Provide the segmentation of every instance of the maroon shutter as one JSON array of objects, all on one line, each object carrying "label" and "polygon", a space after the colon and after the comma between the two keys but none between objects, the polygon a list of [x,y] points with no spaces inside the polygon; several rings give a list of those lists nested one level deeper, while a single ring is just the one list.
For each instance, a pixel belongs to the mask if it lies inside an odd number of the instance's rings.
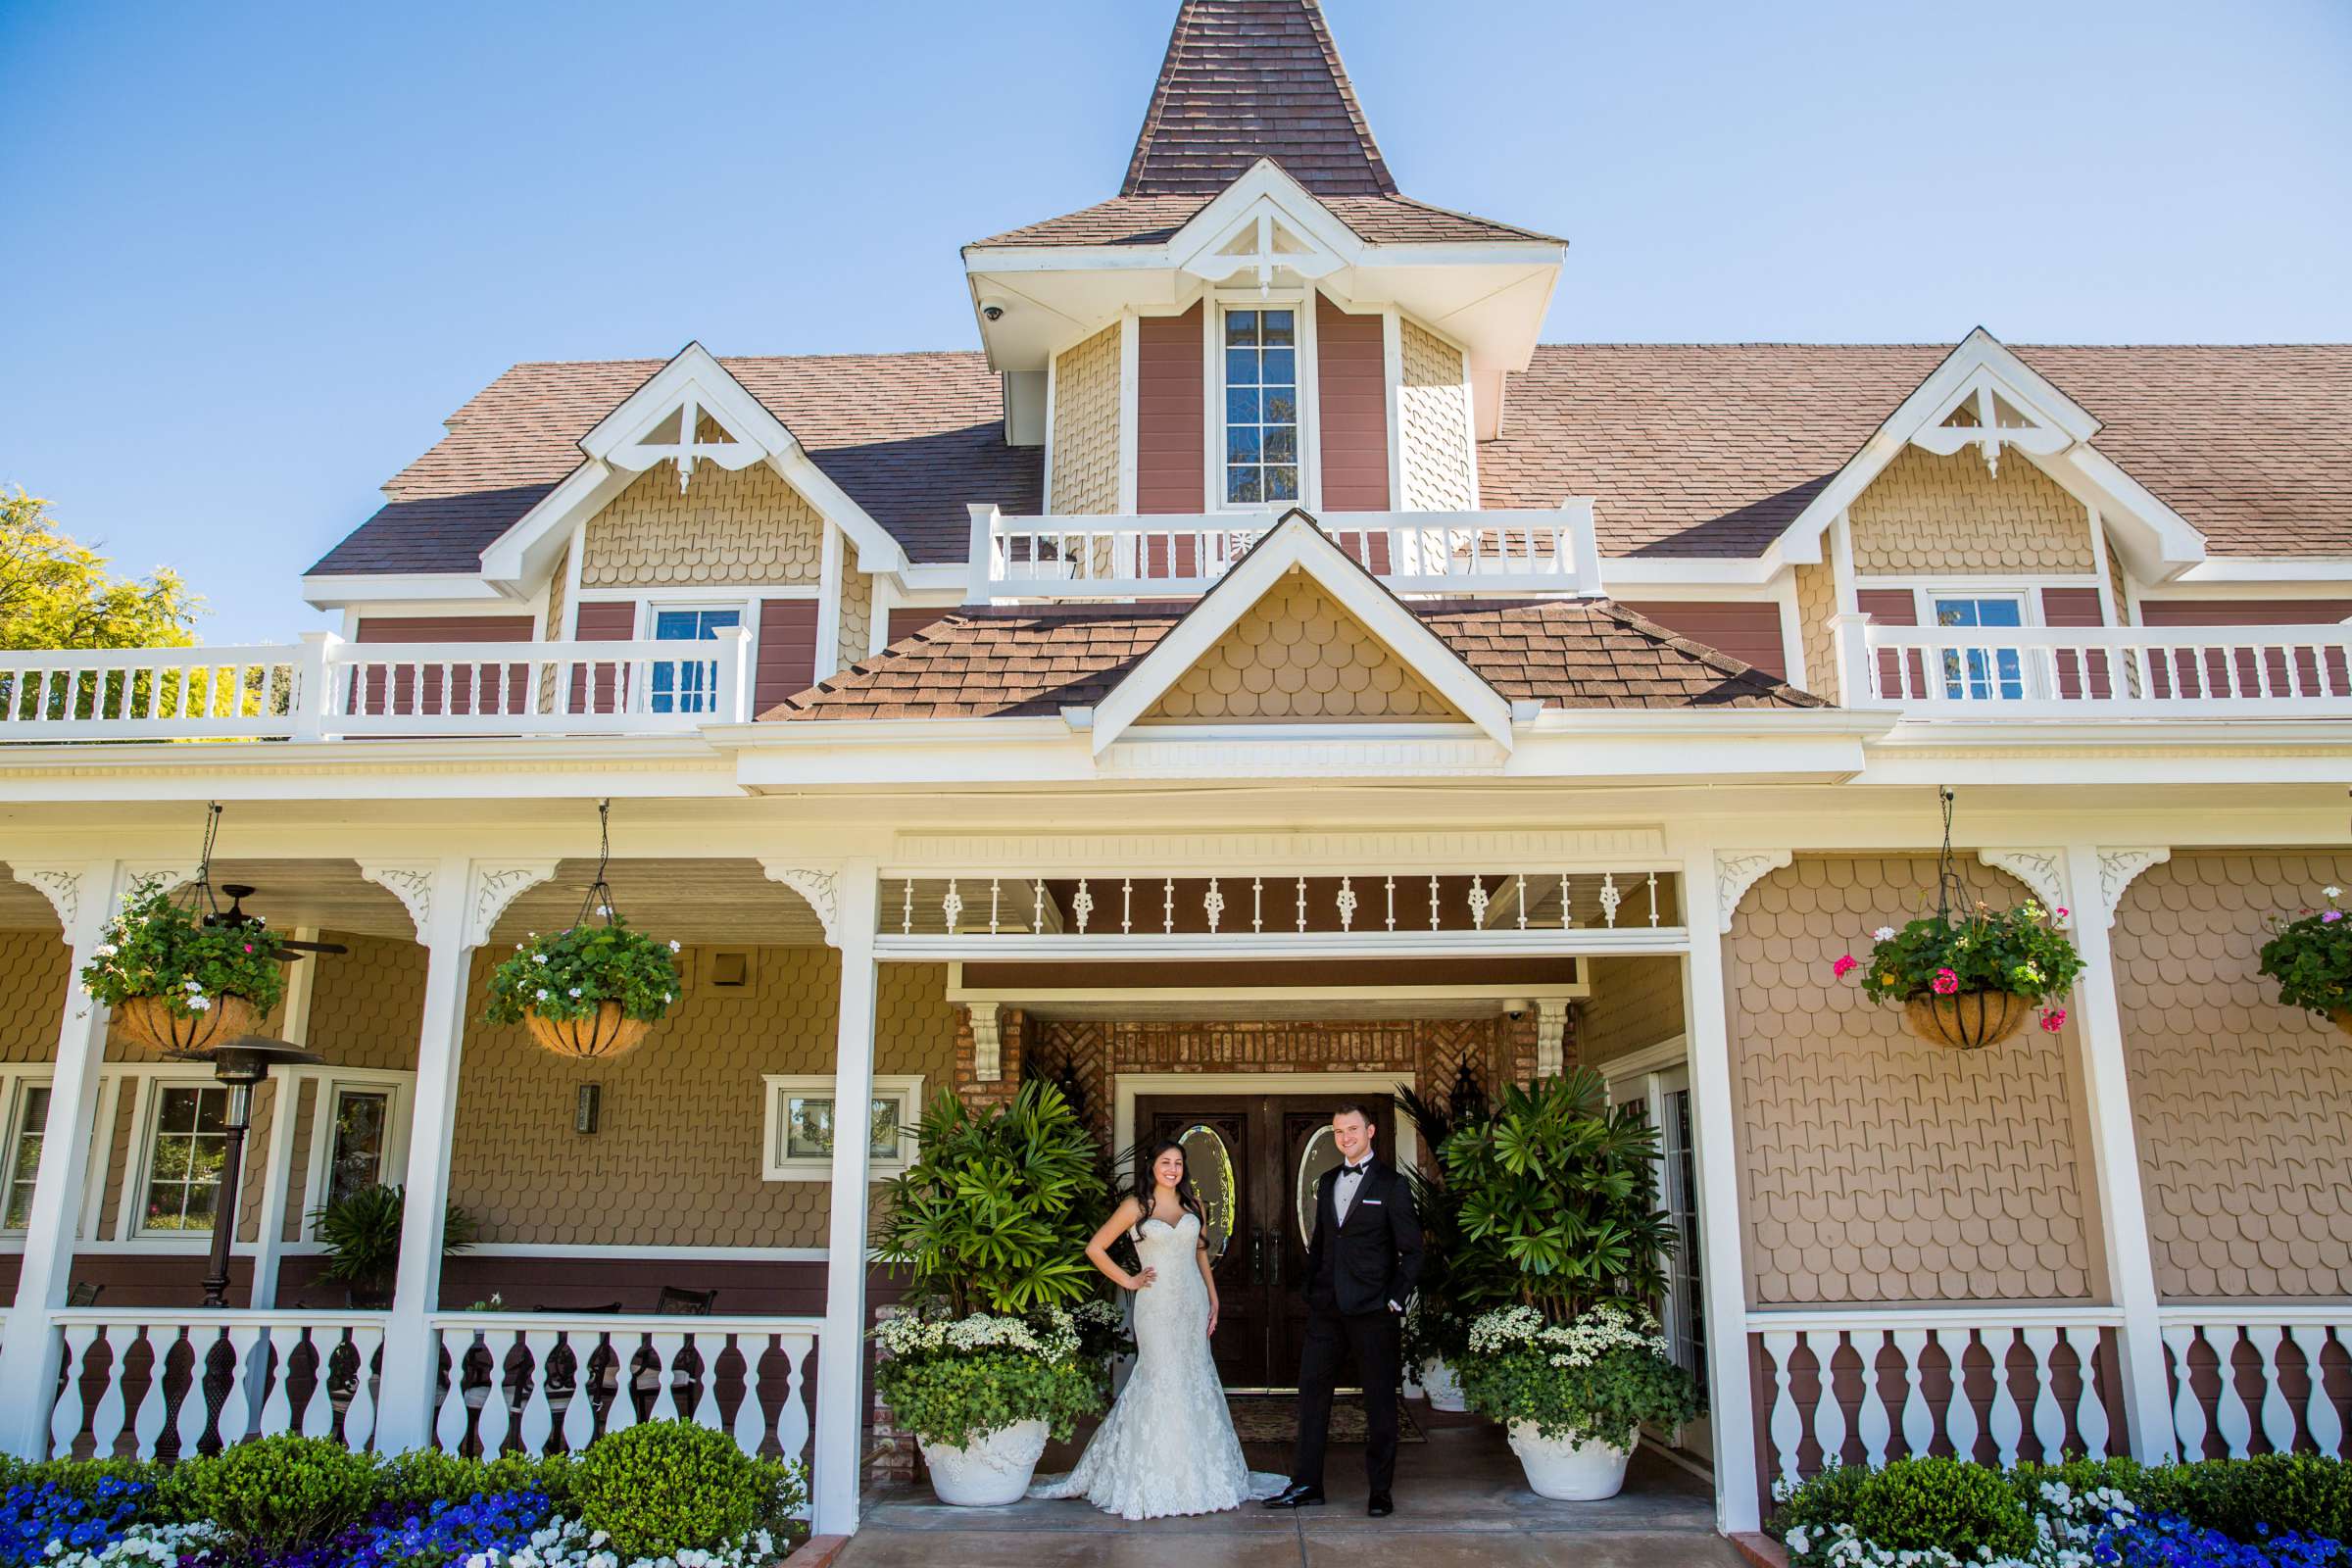
[{"label": "maroon shutter", "polygon": [[[2142,600],[2139,606],[2140,623],[2150,626],[2246,626],[2330,624],[2352,619],[2352,599],[2206,600]],[[2184,695],[2228,693],[2228,677],[2219,653],[2206,653],[2201,666],[2195,650],[2149,654],[2156,696],[2170,696],[2176,676]],[[2292,689],[2304,695],[2352,695],[2352,674],[2340,650],[2330,650],[2320,662],[2308,649],[2296,652]],[[2283,649],[2267,658],[2272,691],[2278,695],[2290,695]],[[2248,695],[2260,692],[2250,650],[2239,654],[2238,690]]]},{"label": "maroon shutter", "polygon": [[754,715],[758,716],[814,684],[818,603],[812,599],[770,599],[761,601],[755,673]]},{"label": "maroon shutter", "polygon": [[[1916,600],[1910,590],[1856,590],[1857,610],[1883,625],[1912,626],[1918,625]],[[1893,651],[1883,651],[1879,657],[1879,676],[1882,692],[1891,698],[1904,696],[1921,697],[1932,695],[1927,684],[1924,661],[1916,650],[1909,659],[1909,683],[1904,682],[1898,654]]]},{"label": "maroon shutter", "polygon": [[[437,665],[422,670],[422,703],[419,707],[416,671],[394,670],[391,691],[386,691],[384,670],[366,671],[364,692],[356,682],[351,697],[351,710],[369,714],[471,713],[478,688],[484,712],[516,711],[527,709],[527,665],[480,666],[463,666],[453,671],[455,687],[447,707],[443,706],[443,671]],[[357,624],[354,641],[364,644],[487,643],[526,643],[534,640],[535,624],[530,616],[424,616],[416,617],[363,617]]]},{"label": "maroon shutter", "polygon": [[[630,601],[597,601],[579,603],[574,613],[574,640],[589,642],[633,640],[638,607]],[[569,711],[611,713],[619,710],[619,694],[625,690],[625,681],[617,665],[573,665]]]},{"label": "maroon shutter", "polygon": [[[1349,315],[1318,294],[1316,316],[1322,504],[1327,512],[1383,512],[1391,509],[1386,360],[1383,317],[1376,315]],[[1388,572],[1386,534],[1373,538],[1369,560],[1359,562],[1377,574]]]},{"label": "maroon shutter", "polygon": [[1198,304],[1182,316],[1139,319],[1137,417],[1137,507],[1142,514],[1199,514],[1207,511],[1203,495],[1205,406],[1203,375],[1203,307]]},{"label": "maroon shutter", "polygon": [[[2112,695],[2112,677],[2106,652],[2096,650],[2081,653],[2060,648],[2052,651],[2060,697],[2071,700],[2082,697],[2086,677],[2091,697],[2103,699]],[[2043,587],[2039,592],[2043,625],[2054,628],[2102,626],[2104,622],[2100,593],[2096,587],[2077,588]]]},{"label": "maroon shutter", "polygon": [[1786,662],[1779,604],[1771,601],[1645,601],[1622,603],[1623,607],[1683,636],[1749,664],[1775,677],[1786,679]]}]

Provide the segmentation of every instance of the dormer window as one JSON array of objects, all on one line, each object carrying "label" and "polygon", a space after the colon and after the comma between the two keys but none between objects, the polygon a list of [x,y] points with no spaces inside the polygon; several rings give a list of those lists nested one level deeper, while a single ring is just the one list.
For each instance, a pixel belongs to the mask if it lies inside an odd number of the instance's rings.
[{"label": "dormer window", "polygon": [[1291,504],[1301,499],[1298,315],[1295,308],[1227,309],[1223,314],[1224,469],[1221,493],[1228,507]]}]

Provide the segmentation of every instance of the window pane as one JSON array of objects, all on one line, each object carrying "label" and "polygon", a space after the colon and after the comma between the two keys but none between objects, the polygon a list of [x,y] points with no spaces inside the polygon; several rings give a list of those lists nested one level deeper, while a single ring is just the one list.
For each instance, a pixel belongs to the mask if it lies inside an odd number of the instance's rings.
[{"label": "window pane", "polygon": [[1291,347],[1294,342],[1294,313],[1288,310],[1262,312],[1263,325],[1262,340],[1269,347]]},{"label": "window pane", "polygon": [[1260,440],[1259,431],[1254,425],[1229,428],[1227,433],[1228,463],[1247,464],[1258,461]]},{"label": "window pane", "polygon": [[1229,469],[1227,483],[1227,502],[1233,504],[1250,504],[1261,501],[1261,485],[1257,469],[1251,467]]},{"label": "window pane", "polygon": [[810,1157],[829,1156],[832,1149],[832,1102],[830,1099],[796,1098],[788,1102],[785,1153],[789,1157]]},{"label": "window pane", "polygon": [[657,640],[690,640],[699,636],[696,612],[691,611],[661,611],[655,617],[654,635]]},{"label": "window pane", "polygon": [[1257,379],[1269,385],[1292,385],[1295,379],[1294,353],[1289,349],[1267,350],[1262,357],[1263,370]]},{"label": "window pane", "polygon": [[26,1229],[50,1099],[48,1087],[28,1088],[22,1097],[7,1180],[4,1213],[0,1213],[0,1228],[19,1230]]},{"label": "window pane", "polygon": [[1256,313],[1248,311],[1233,311],[1226,315],[1226,340],[1229,345],[1243,345],[1255,343]]},{"label": "window pane", "polygon": [[1268,424],[1284,424],[1295,423],[1297,418],[1296,393],[1292,388],[1269,388],[1262,395],[1263,421]]},{"label": "window pane", "polygon": [[196,1132],[200,1134],[221,1134],[225,1125],[226,1090],[204,1090],[197,1093]]},{"label": "window pane", "polygon": [[1297,432],[1295,427],[1277,426],[1267,428],[1264,432],[1262,449],[1264,461],[1270,464],[1296,464],[1298,456]]},{"label": "window pane", "polygon": [[1254,351],[1244,349],[1228,349],[1226,357],[1228,385],[1254,385],[1258,381],[1257,357]]},{"label": "window pane", "polygon": [[1236,388],[1227,391],[1227,407],[1226,417],[1229,423],[1254,423],[1259,416],[1259,395],[1254,391]]},{"label": "window pane", "polygon": [[1286,501],[1298,499],[1298,492],[1296,466],[1269,466],[1265,469],[1264,490],[1264,499],[1271,501]]},{"label": "window pane", "polygon": [[163,1091],[160,1103],[159,1127],[166,1132],[189,1133],[195,1130],[199,1091],[193,1088],[169,1088]]},{"label": "window pane", "polygon": [[901,1140],[899,1136],[899,1102],[894,1098],[876,1098],[872,1102],[872,1128],[869,1140],[869,1152],[872,1157],[879,1159],[897,1159],[901,1153]]},{"label": "window pane", "polygon": [[148,1152],[148,1182],[142,1229],[167,1231],[210,1230],[225,1155],[224,1124],[227,1091],[218,1087],[168,1087],[160,1093],[152,1146]]},{"label": "window pane", "polygon": [[343,1091],[337,1097],[326,1200],[335,1201],[381,1181],[390,1096],[379,1092]]}]

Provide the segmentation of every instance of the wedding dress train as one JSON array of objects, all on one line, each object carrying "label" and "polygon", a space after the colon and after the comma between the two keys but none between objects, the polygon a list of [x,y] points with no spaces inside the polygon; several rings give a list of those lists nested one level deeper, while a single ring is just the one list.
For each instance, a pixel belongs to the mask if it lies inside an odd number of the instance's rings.
[{"label": "wedding dress train", "polygon": [[1028,1491],[1031,1498],[1085,1498],[1103,1510],[1131,1520],[1224,1511],[1280,1492],[1287,1478],[1248,1470],[1212,1358],[1207,1329],[1208,1298],[1195,1255],[1200,1221],[1188,1211],[1173,1225],[1152,1217],[1143,1223],[1137,1243],[1141,1262],[1156,1271],[1154,1284],[1134,1294],[1135,1363],[1125,1387],[1090,1442],[1074,1472],[1042,1478]]}]

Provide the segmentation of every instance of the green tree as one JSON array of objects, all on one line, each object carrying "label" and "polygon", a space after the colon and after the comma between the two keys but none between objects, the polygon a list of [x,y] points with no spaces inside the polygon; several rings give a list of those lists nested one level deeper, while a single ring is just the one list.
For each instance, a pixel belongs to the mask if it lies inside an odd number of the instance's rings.
[{"label": "green tree", "polygon": [[19,488],[13,495],[0,493],[0,649],[96,649],[191,646],[195,641],[193,625],[203,604],[176,571],[161,566],[144,579],[113,576],[106,557],[58,530],[49,514],[49,503]]}]

